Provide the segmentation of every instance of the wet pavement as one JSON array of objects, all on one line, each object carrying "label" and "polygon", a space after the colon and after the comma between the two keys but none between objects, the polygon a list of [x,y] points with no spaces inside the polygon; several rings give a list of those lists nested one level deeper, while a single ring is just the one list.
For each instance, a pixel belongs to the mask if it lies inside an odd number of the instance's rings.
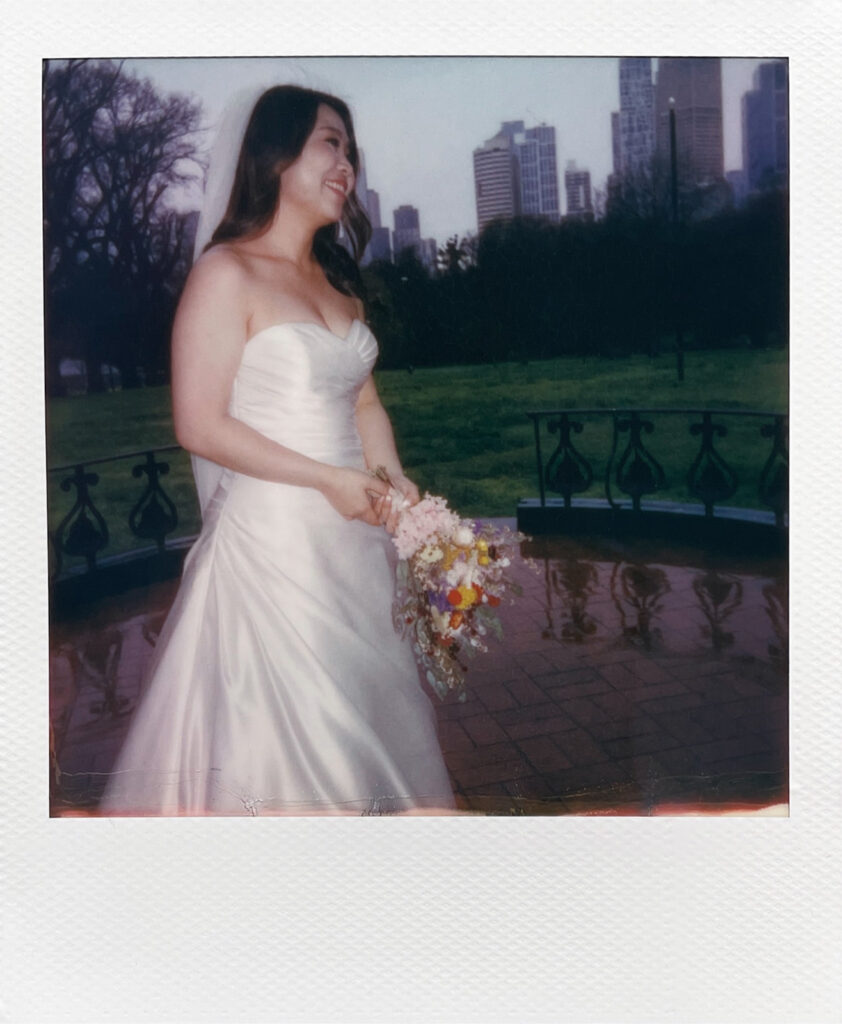
[{"label": "wet pavement", "polygon": [[[483,814],[592,814],[745,813],[764,808],[786,813],[788,749],[787,568],[781,559],[737,558],[654,544],[548,538],[523,546],[535,565],[516,569],[525,593],[514,605],[501,607],[505,640],[471,663],[466,702],[434,700],[441,742],[460,810]],[[106,776],[121,744],[142,686],[145,667],[179,581],[172,580],[110,599],[54,622],[51,631],[51,727],[53,750],[52,814],[93,813]]]}]

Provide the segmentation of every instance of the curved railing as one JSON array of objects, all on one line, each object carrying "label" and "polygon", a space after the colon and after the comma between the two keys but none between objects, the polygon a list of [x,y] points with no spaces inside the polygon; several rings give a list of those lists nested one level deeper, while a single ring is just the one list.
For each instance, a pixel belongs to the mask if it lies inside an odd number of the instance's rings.
[{"label": "curved railing", "polygon": [[[193,536],[174,541],[171,537],[179,525],[179,511],[162,481],[170,472],[170,462],[160,457],[166,454],[183,452],[178,444],[123,453],[118,455],[52,467],[48,471],[51,481],[63,492],[73,495],[73,503],[50,533],[51,567],[50,575],[52,582],[84,573],[93,574],[104,565],[117,561],[158,554],[185,546]],[[125,510],[125,525],[133,542],[130,550],[110,557],[103,555],[111,541],[114,519],[110,528],[98,491],[101,480],[101,468],[107,464],[113,469],[120,462],[128,463],[125,474],[111,472],[108,477],[125,483],[129,479],[137,481],[134,497]],[[74,561],[78,564],[68,567],[67,563]]]},{"label": "curved railing", "polygon": [[[538,510],[572,511],[578,495],[591,494],[599,483],[604,497],[599,503],[589,498],[591,507],[598,505],[612,513],[640,513],[654,510],[652,498],[667,497],[676,511],[695,512],[709,520],[726,514],[738,519],[740,510],[725,507],[741,489],[745,495],[746,471],[741,474],[728,450],[729,418],[750,426],[755,463],[748,474],[753,487],[752,516],[759,523],[757,507],[769,509],[766,516],[779,532],[787,526],[788,484],[788,417],[780,412],[682,408],[584,409],[551,410],[527,413],[533,424],[539,488]],[[684,481],[676,481],[677,471],[666,472],[664,455],[658,451],[659,439],[674,450],[669,454],[674,463],[676,440],[687,450],[687,439],[697,439],[681,472]],[[596,427],[607,418],[611,429],[606,451],[594,453]],[[678,417],[688,420],[684,437],[675,431]],[[520,504],[519,512],[531,505],[534,513],[535,499]],[[667,511],[667,505],[661,500],[658,511]],[[590,454],[583,450],[590,439]]]},{"label": "curved railing", "polygon": [[[658,423],[673,423],[669,438],[675,440],[675,417],[688,417],[687,436],[699,439],[684,473],[687,499],[697,502],[699,514],[710,520],[733,497],[741,483],[738,470],[728,459],[729,417],[756,424],[756,436],[766,449],[754,472],[756,504],[766,507],[777,530],[785,529],[788,489],[787,416],[781,413],[732,410],[634,408],[630,409],[563,409],[527,413],[533,423],[540,498],[519,503],[518,517],[530,531],[535,532],[535,510],[573,510],[578,497],[601,483],[602,505],[613,512],[647,513],[646,499],[675,488],[658,452]],[[167,554],[175,566],[199,527],[195,509],[186,534],[174,536],[186,518],[165,485],[173,461],[162,457],[184,452],[177,444],[51,467],[50,479],[64,493],[73,494],[73,502],[50,533],[52,582],[97,575],[101,569],[139,559],[163,562]],[[115,501],[108,512],[100,495],[101,467],[110,464],[109,479],[132,487],[130,499],[120,505],[120,526],[129,545],[126,550],[107,556],[115,519]],[[607,457],[583,450],[595,420],[611,420]],[[125,472],[116,471],[118,463],[127,463]]]}]

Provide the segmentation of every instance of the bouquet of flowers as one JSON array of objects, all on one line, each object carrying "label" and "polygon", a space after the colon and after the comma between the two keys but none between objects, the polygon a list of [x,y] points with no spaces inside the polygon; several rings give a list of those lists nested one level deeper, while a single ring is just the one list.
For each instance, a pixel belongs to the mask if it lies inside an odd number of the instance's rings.
[{"label": "bouquet of flowers", "polygon": [[501,639],[502,629],[496,609],[504,599],[523,592],[506,571],[511,565],[524,534],[461,517],[449,508],[444,498],[427,495],[418,503],[403,510],[393,539],[400,559],[398,566],[398,592],[394,608],[395,629],[411,637],[418,659],[432,688],[442,700],[450,691],[457,691],[459,701],[466,698],[464,679],[467,668],[464,660],[488,649],[486,639],[490,633]]}]

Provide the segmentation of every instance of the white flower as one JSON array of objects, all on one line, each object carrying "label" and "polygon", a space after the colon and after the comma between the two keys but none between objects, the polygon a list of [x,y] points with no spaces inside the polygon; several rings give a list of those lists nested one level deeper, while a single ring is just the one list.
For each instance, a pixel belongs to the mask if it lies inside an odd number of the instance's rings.
[{"label": "white flower", "polygon": [[443,552],[441,548],[436,546],[428,545],[417,555],[418,560],[425,564],[430,565],[435,563],[443,558]]},{"label": "white flower", "polygon": [[462,547],[470,547],[474,539],[474,534],[471,528],[463,525],[458,527],[452,534],[452,540],[455,545]]}]

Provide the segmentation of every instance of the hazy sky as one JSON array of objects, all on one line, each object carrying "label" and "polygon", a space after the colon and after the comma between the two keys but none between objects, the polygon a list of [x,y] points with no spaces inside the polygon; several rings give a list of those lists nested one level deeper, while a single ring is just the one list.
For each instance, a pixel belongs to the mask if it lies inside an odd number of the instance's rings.
[{"label": "hazy sky", "polygon": [[[562,212],[564,208],[563,171],[568,159],[591,171],[593,187],[602,188],[612,168],[610,112],[619,108],[618,62],[617,58],[363,57],[299,58],[160,58],[127,60],[126,67],[152,79],[162,90],[191,93],[202,102],[211,129],[232,93],[244,87],[292,82],[329,91],[346,100],[352,109],[358,141],[365,153],[368,187],[379,191],[383,224],[393,227],[392,210],[404,203],[418,207],[422,235],[442,242],[450,235],[476,231],[472,150],[497,132],[502,120],[524,120],[527,127],[542,122],[555,126]],[[723,63],[725,171],[741,168],[740,98],[749,87],[758,59],[724,58]]]}]

